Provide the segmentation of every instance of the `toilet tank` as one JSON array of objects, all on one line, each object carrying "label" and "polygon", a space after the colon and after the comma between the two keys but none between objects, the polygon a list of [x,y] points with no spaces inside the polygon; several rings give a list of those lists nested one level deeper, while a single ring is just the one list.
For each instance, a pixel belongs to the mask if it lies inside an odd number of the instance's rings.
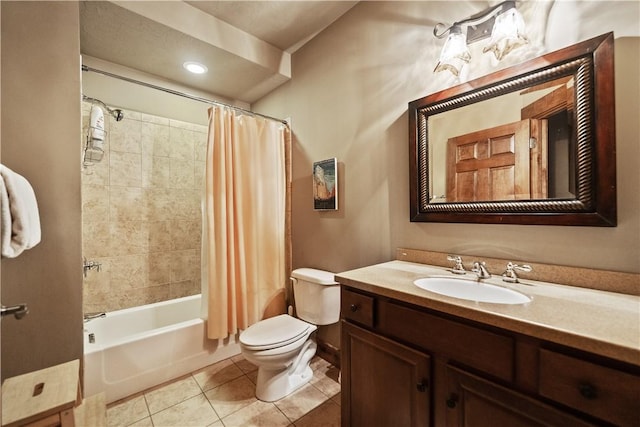
[{"label": "toilet tank", "polygon": [[334,279],[334,273],[310,268],[302,268],[292,271],[291,276],[297,317],[301,319],[316,325],[326,325],[338,322],[340,313],[340,286]]}]

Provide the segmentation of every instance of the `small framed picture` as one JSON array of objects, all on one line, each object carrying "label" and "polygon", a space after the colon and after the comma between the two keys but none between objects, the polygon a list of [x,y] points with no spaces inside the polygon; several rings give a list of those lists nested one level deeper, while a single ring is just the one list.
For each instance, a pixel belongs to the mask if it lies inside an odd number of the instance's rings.
[{"label": "small framed picture", "polygon": [[338,210],[338,180],[337,157],[312,163],[313,165],[312,177],[313,187],[314,210]]}]

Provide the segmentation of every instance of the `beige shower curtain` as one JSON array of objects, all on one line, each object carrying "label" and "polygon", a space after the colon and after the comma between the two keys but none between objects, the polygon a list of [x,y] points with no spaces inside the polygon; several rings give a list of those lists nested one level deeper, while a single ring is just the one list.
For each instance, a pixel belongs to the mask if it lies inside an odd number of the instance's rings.
[{"label": "beige shower curtain", "polygon": [[225,106],[214,106],[209,109],[209,121],[203,225],[203,298],[207,303],[208,337],[212,339],[224,338],[237,332],[264,318],[284,312],[285,302],[285,291],[290,265],[289,235],[290,229],[287,218],[288,192],[289,129],[277,121],[245,114]]}]

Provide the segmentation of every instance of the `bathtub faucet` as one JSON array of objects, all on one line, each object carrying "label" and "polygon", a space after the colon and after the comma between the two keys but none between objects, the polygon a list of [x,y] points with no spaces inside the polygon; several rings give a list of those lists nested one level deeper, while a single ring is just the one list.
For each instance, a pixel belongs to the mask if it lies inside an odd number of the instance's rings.
[{"label": "bathtub faucet", "polygon": [[85,313],[84,316],[84,321],[85,323],[91,320],[98,318],[102,318],[106,317],[106,313],[102,312],[94,312],[92,313]]},{"label": "bathtub faucet", "polygon": [[94,269],[98,272],[100,272],[102,264],[100,262],[94,261],[88,261],[85,256],[83,259],[83,272],[85,279],[87,276],[87,274],[90,270]]}]

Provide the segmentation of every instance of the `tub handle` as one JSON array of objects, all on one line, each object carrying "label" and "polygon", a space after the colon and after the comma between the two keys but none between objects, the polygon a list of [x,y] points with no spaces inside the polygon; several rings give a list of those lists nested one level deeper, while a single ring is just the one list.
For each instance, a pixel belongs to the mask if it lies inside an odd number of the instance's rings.
[{"label": "tub handle", "polygon": [[83,258],[83,272],[85,279],[87,276],[88,271],[94,269],[98,272],[102,271],[101,270],[102,263],[95,261],[90,261],[85,258],[87,257]]},{"label": "tub handle", "polygon": [[8,307],[3,305],[0,306],[0,314],[2,318],[8,315],[12,315],[19,320],[26,316],[29,312],[27,304],[19,304],[17,305]]}]

